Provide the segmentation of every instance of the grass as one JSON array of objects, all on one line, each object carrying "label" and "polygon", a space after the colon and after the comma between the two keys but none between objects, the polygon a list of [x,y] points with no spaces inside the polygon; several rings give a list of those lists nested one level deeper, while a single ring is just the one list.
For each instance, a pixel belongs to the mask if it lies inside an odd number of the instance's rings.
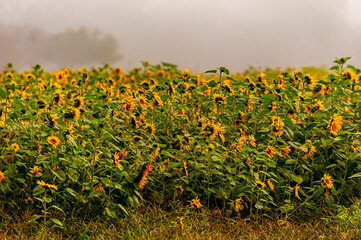
[{"label": "grass", "polygon": [[[360,207],[361,201],[348,208],[340,208],[337,215],[329,215],[325,212],[324,216],[305,221],[295,220],[285,220],[280,218],[252,220],[238,216],[228,217],[222,211],[216,210],[202,209],[198,211],[190,211],[184,208],[176,207],[169,211],[150,205],[129,211],[129,215],[121,219],[103,219],[85,220],[72,218],[64,221],[64,229],[54,228],[50,225],[46,227],[37,223],[26,223],[30,218],[31,212],[18,213],[16,217],[12,217],[3,211],[0,218],[0,239],[357,239],[361,234],[361,212]],[[183,217],[182,221],[184,226],[181,226],[179,217]]]}]

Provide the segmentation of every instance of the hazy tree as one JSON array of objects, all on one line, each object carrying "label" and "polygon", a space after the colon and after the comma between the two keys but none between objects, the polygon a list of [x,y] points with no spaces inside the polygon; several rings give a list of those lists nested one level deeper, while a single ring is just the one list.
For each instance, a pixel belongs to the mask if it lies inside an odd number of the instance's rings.
[{"label": "hazy tree", "polygon": [[118,52],[119,45],[117,41],[112,35],[103,33],[97,29],[90,29],[82,27],[77,30],[72,29],[68,29],[64,31],[53,35],[47,34],[38,29],[29,29],[25,27],[9,27],[0,26],[0,49],[2,53],[0,56],[0,61],[1,67],[5,66],[8,62],[13,62],[15,69],[29,69],[32,65],[39,64],[48,69],[55,70],[64,67],[68,67],[75,68],[85,66],[89,67],[106,63],[112,64],[122,58]]}]

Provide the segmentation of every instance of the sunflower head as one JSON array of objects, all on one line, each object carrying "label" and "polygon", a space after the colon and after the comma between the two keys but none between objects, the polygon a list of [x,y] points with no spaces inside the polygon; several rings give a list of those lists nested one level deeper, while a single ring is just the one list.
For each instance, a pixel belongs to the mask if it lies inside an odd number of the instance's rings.
[{"label": "sunflower head", "polygon": [[53,147],[57,147],[60,143],[61,141],[55,136],[51,136],[47,138],[47,142],[53,146]]},{"label": "sunflower head", "polygon": [[331,176],[327,174],[324,174],[323,178],[320,179],[323,180],[322,187],[327,188],[332,188],[333,184]]},{"label": "sunflower head", "polygon": [[215,93],[214,95],[213,93],[213,98],[214,102],[218,105],[222,105],[226,104],[226,98],[225,96],[221,94]]}]

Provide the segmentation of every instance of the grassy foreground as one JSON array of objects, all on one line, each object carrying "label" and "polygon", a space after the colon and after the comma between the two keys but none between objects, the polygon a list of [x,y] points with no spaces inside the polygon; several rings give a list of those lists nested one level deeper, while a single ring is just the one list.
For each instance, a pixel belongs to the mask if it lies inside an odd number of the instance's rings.
[{"label": "grassy foreground", "polygon": [[130,211],[128,216],[122,219],[115,220],[99,219],[85,221],[78,218],[64,221],[65,230],[60,228],[45,227],[36,223],[27,223],[32,213],[25,211],[17,218],[11,217],[4,212],[1,213],[0,224],[0,239],[7,239],[357,239],[361,234],[361,218],[360,201],[346,209],[340,210],[334,215],[324,213],[322,217],[301,221],[297,219],[291,220],[286,220],[276,217],[271,220],[263,219],[254,221],[249,218],[233,217],[227,217],[221,211],[203,209],[197,212],[190,212],[180,207],[176,207],[170,211],[163,210],[156,206],[143,207]]}]

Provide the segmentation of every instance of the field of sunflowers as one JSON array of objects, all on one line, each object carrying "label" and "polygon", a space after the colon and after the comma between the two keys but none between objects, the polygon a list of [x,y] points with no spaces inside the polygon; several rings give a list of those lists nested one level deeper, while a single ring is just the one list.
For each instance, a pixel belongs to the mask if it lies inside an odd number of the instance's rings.
[{"label": "field of sunflowers", "polygon": [[114,68],[107,65],[89,70],[85,68],[74,71],[66,68],[52,73],[45,72],[38,64],[29,72],[18,72],[9,64],[0,75],[0,207],[9,212],[16,212],[20,209],[31,209],[33,213],[31,221],[50,221],[59,226],[69,216],[105,216],[115,218],[125,216],[129,209],[147,201],[164,206],[177,202],[193,211],[205,208],[218,208],[232,215],[249,215],[266,216],[270,214],[293,215],[300,213],[307,216],[323,209],[351,203],[352,199],[360,197],[361,183],[361,77],[360,70],[346,63],[349,58],[339,58],[330,70],[313,68],[293,69],[266,69],[262,71],[252,68],[241,73],[231,74],[227,68],[222,67],[199,74],[179,70],[176,65],[165,63],[154,65],[144,61],[141,66],[124,73],[120,67]]}]

